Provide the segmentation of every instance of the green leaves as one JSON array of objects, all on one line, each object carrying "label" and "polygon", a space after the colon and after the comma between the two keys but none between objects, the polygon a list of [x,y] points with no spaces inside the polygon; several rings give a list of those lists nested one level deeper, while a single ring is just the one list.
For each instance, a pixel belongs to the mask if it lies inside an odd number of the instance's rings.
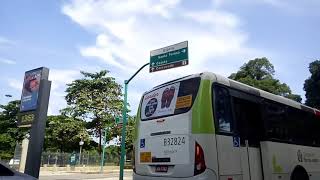
[{"label": "green leaves", "polygon": [[68,84],[66,100],[69,106],[69,112],[72,111],[73,117],[82,117],[86,119],[91,119],[87,127],[93,130],[94,134],[99,138],[99,144],[101,144],[101,138],[102,134],[101,130],[105,127],[109,126],[114,120],[114,116],[121,115],[122,105],[122,98],[121,85],[118,84],[113,77],[108,76],[108,71],[104,70],[99,72],[94,73],[84,72],[80,72],[85,77],[74,81],[70,84]]},{"label": "green leaves", "polygon": [[274,67],[269,61],[267,58],[263,57],[264,58],[257,58],[253,60],[251,60],[247,63],[240,67],[240,70],[236,73],[232,73],[229,77],[229,78],[243,83],[263,90],[274,94],[283,96],[289,98],[298,102],[301,102],[302,98],[301,99],[300,95],[292,94],[291,90],[287,84],[283,83],[281,83],[277,78],[276,80],[273,76],[275,72]]},{"label": "green leaves", "polygon": [[274,67],[268,60],[268,59],[264,57],[262,58],[257,58],[253,60],[251,60],[247,63],[240,67],[240,70],[236,73],[230,74],[232,75],[228,78],[235,79],[239,79],[247,77],[251,79],[258,80],[269,79],[273,76],[275,72]]},{"label": "green leaves", "polygon": [[74,150],[79,148],[79,143],[81,139],[86,143],[83,144],[88,145],[90,141],[89,135],[85,127],[85,122],[81,120],[70,117],[64,116],[65,115],[61,115],[57,116],[49,116],[47,122],[46,132],[45,139],[45,149],[51,150],[54,151],[58,150],[61,152],[71,152]]},{"label": "green leaves", "polygon": [[16,100],[17,101],[12,101],[10,102],[6,105],[0,105],[0,109],[2,110],[0,113],[0,158],[3,159],[9,159],[13,157],[14,149],[15,149],[16,141],[21,141],[26,133],[26,129],[20,128],[17,127],[17,119],[18,119],[17,115],[19,111],[20,103],[20,101]]},{"label": "green leaves", "polygon": [[307,79],[305,81],[304,85],[304,89],[306,92],[306,105],[320,109],[320,60],[317,60],[309,64],[309,70],[311,74],[311,76]]},{"label": "green leaves", "polygon": [[[108,76],[109,72],[104,70],[96,73],[82,72],[83,77],[74,81],[68,85],[66,90],[67,94],[65,98],[67,102],[68,106],[60,111],[62,115],[52,116],[48,116],[44,146],[44,151],[53,151],[70,152],[79,150],[79,143],[82,138],[84,142],[84,150],[96,150],[98,146],[94,140],[94,136],[99,138],[99,143],[101,144],[102,129],[108,128],[107,141],[117,138],[121,133],[121,129],[117,128],[114,117],[122,115],[122,87],[115,80],[115,78]],[[0,113],[0,159],[10,159],[13,155],[16,142],[22,140],[25,134],[27,129],[17,128],[17,115],[19,111],[20,101],[13,101],[5,105],[0,105],[1,110]],[[133,136],[134,125],[135,121],[132,117],[128,116],[127,133],[126,143],[129,152],[132,150]],[[118,152],[121,149],[118,147],[114,147],[114,153]]]}]

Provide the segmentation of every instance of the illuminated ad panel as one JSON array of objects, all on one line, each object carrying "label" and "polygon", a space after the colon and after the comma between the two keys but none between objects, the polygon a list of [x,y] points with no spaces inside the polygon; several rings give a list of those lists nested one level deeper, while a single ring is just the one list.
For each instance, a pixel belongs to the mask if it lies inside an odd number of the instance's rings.
[{"label": "illuminated ad panel", "polygon": [[20,112],[32,111],[33,110],[37,109],[37,104],[39,91],[41,76],[42,72],[42,68],[38,69],[37,69],[29,71],[26,72],[24,78],[22,93],[21,98]]}]

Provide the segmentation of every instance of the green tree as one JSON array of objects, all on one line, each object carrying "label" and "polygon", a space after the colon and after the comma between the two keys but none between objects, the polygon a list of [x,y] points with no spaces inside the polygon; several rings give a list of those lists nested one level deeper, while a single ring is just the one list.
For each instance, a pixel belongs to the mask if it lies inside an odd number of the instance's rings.
[{"label": "green tree", "polygon": [[[135,133],[135,126],[136,120],[135,116],[132,116],[128,115],[127,118],[128,116],[126,127],[126,140],[125,138],[126,145],[126,149],[127,153],[128,153],[132,152],[133,148],[133,144]],[[114,140],[115,137],[119,137],[120,142],[121,140],[121,136],[122,126],[116,125],[118,124],[113,124],[113,125],[109,130],[107,134],[108,137],[106,138],[109,140]]]},{"label": "green tree", "polygon": [[48,151],[55,151],[59,150],[61,152],[71,152],[79,149],[79,143],[81,139],[85,142],[83,148],[86,149],[90,149],[90,141],[88,132],[86,130],[85,126],[85,122],[81,120],[73,118],[74,117],[68,117],[63,115],[60,115],[56,116],[50,116],[48,117],[46,130],[45,141],[44,149]]},{"label": "green tree", "polygon": [[266,91],[274,94],[283,96],[289,98],[298,102],[301,102],[302,98],[301,99],[300,95],[292,94],[291,90],[287,84],[281,82],[273,77],[275,72],[274,67],[269,61],[267,58],[263,57],[264,58],[257,58],[246,63],[242,66],[241,66],[239,71],[230,75],[229,78],[243,83],[252,86]]},{"label": "green tree", "polygon": [[245,77],[255,80],[260,80],[269,79],[273,76],[275,72],[274,67],[269,61],[267,58],[263,57],[264,58],[257,58],[253,60],[251,60],[247,63],[240,67],[240,70],[236,73],[231,74],[231,75],[229,78],[237,80],[244,78],[247,78]]},{"label": "green tree", "polygon": [[126,145],[127,153],[131,153],[133,150],[134,137],[135,129],[136,118],[131,116],[130,115],[127,123],[126,134]]},{"label": "green tree", "polygon": [[109,161],[113,162],[117,162],[117,166],[118,164],[119,166],[120,156],[121,151],[120,146],[114,145],[110,145],[112,146],[107,147],[106,152],[106,158],[107,160],[105,162],[109,160]]},{"label": "green tree", "polygon": [[16,142],[18,142],[22,140],[28,129],[24,128],[18,128],[17,126],[18,114],[20,105],[20,101],[18,100],[14,100],[16,101],[12,101],[5,105],[0,105],[1,112],[0,113],[0,158],[3,159],[9,159],[13,157],[16,144]]},{"label": "green tree", "polygon": [[306,80],[305,81],[304,85],[304,89],[306,93],[306,105],[320,109],[320,60],[317,60],[309,64],[309,70],[311,74],[311,76]]},{"label": "green tree", "polygon": [[87,128],[92,130],[94,135],[99,138],[99,152],[101,152],[101,143],[102,129],[105,127],[111,127],[114,122],[114,117],[121,114],[122,107],[122,103],[121,99],[122,95],[121,90],[121,85],[118,84],[113,77],[108,76],[108,71],[103,70],[95,73],[81,72],[84,78],[73,81],[72,83],[67,85],[68,86],[67,91],[66,100],[75,117],[81,116],[87,119],[92,119],[88,123]]}]

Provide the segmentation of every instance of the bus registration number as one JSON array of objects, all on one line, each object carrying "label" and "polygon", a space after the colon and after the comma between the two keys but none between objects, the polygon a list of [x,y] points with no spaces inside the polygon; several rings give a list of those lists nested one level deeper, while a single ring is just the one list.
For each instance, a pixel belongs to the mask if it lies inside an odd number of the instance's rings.
[{"label": "bus registration number", "polygon": [[185,145],[186,143],[186,138],[183,136],[179,136],[175,137],[168,137],[163,139],[163,145],[166,146],[176,146]]}]

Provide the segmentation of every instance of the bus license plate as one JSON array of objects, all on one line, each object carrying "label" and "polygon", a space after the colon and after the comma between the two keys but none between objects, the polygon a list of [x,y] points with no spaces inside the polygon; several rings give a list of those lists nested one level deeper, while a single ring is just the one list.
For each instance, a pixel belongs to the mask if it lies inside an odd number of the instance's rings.
[{"label": "bus license plate", "polygon": [[155,172],[167,172],[168,170],[168,166],[156,166]]},{"label": "bus license plate", "polygon": [[186,144],[186,137],[184,136],[176,136],[172,137],[167,137],[163,139],[163,146],[181,146]]}]

